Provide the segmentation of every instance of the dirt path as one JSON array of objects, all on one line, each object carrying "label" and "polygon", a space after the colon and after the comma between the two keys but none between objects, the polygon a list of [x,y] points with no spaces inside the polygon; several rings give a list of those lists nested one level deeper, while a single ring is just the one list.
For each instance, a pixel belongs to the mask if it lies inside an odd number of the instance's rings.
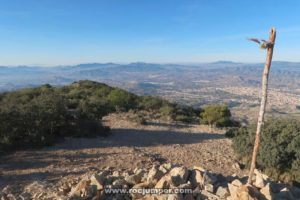
[{"label": "dirt path", "polygon": [[0,189],[8,184],[25,184],[38,180],[43,180],[54,182],[66,176],[75,176],[87,173],[85,172],[111,167],[118,169],[133,169],[138,166],[148,167],[155,162],[171,162],[175,164],[182,164],[190,167],[196,165],[212,171],[228,175],[239,172],[232,168],[234,161],[234,154],[231,148],[231,141],[225,138],[223,132],[219,130],[210,131],[208,127],[197,125],[190,126],[186,125],[178,125],[166,123],[152,123],[145,126],[137,125],[127,120],[120,115],[115,114],[105,118],[106,123],[112,128],[112,135],[105,138],[79,139],[70,139],[51,147],[47,147],[40,150],[32,150],[20,151],[1,157],[0,164]]}]

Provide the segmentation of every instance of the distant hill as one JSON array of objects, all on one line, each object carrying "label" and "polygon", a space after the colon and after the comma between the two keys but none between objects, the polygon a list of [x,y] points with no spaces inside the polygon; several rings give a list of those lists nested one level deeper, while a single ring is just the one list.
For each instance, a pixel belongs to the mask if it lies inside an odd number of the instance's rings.
[{"label": "distant hill", "polygon": [[[229,61],[216,61],[218,62],[193,64],[160,64],[139,62],[127,64],[107,63],[88,63],[70,66],[44,67],[28,66],[8,67],[4,66],[0,67],[0,91],[8,91],[26,87],[36,87],[46,83],[56,86],[62,86],[80,80],[89,80],[101,82],[124,89],[131,92],[142,95],[157,95],[172,101],[191,105],[197,107],[209,103],[224,103],[241,108],[255,108],[258,104],[259,91],[264,63],[240,63]],[[274,93],[269,102],[273,110],[276,110],[280,113],[289,113],[295,110],[300,104],[299,100],[300,90],[300,63],[294,62],[276,61],[272,63],[270,78],[270,88]],[[278,106],[282,110],[278,111]]]}]

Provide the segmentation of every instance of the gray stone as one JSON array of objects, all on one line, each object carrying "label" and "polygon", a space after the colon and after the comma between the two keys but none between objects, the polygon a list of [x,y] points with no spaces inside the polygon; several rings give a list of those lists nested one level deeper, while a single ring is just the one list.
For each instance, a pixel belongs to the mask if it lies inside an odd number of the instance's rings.
[{"label": "gray stone", "polygon": [[229,192],[228,188],[220,186],[219,186],[216,192],[216,195],[222,198],[224,198],[230,195]]}]

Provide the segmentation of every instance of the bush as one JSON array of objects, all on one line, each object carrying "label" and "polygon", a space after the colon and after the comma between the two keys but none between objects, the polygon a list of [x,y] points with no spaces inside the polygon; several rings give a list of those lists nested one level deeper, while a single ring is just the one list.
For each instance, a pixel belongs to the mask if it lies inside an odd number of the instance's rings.
[{"label": "bush", "polygon": [[[299,173],[300,165],[300,125],[299,121],[295,120],[287,119],[273,119],[267,121],[264,125],[261,137],[261,142],[257,162],[258,167],[262,169],[267,173],[277,180],[286,181],[292,181],[300,183],[300,171]],[[240,128],[228,131],[227,135],[233,136],[233,147],[236,152],[246,161],[250,162],[253,147],[254,143],[255,131],[256,125],[251,126],[246,128]]]},{"label": "bush", "polygon": [[208,105],[203,108],[203,112],[200,115],[200,123],[208,124],[208,125],[212,126],[223,127],[227,127],[232,125],[233,123],[230,117],[231,117],[231,113],[228,107],[224,105]]},{"label": "bush", "polygon": [[139,107],[144,110],[153,111],[159,110],[162,106],[167,105],[170,103],[166,101],[161,99],[161,98],[149,96],[143,96],[139,98],[141,99],[140,100]]},{"label": "bush", "polygon": [[137,113],[139,114],[135,114],[131,119],[132,121],[140,125],[146,125],[147,121],[145,115],[141,113]]},{"label": "bush", "polygon": [[108,100],[115,109],[117,111],[129,111],[127,110],[132,109],[136,108],[137,102],[137,96],[133,94],[127,92],[123,90],[116,88],[109,93],[109,94],[107,98]]},{"label": "bush", "polygon": [[[85,136],[106,135],[108,130],[107,127],[103,127],[100,120],[110,111],[107,108],[107,101],[92,95],[92,91],[98,84],[86,82],[80,82],[61,88],[54,88],[49,85],[44,85],[38,88],[30,89],[25,89],[14,92],[6,93],[1,94],[0,105],[0,150],[7,150],[19,148],[29,148],[40,147],[53,144],[58,137],[71,136]],[[99,83],[100,87],[109,87]]]}]

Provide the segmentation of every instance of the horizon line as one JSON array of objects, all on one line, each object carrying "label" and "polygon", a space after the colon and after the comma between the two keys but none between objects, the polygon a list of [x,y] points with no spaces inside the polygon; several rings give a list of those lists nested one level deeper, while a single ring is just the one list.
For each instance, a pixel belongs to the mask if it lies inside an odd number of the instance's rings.
[{"label": "horizon line", "polygon": [[[20,64],[12,65],[0,64],[0,67],[62,67],[75,66],[87,64],[113,64],[126,65],[139,63],[148,64],[157,64],[164,65],[162,64],[179,65],[188,65],[207,64],[213,64],[220,63],[225,62],[223,63],[240,64],[261,64],[265,62],[243,62],[228,60],[215,60],[217,61],[201,62],[191,62],[187,61],[179,62],[148,62],[142,61],[122,62],[87,62],[68,64],[60,64],[56,65],[46,64]],[[271,62],[279,62],[296,63],[300,63],[300,61],[295,61],[279,60],[275,60]]]}]

